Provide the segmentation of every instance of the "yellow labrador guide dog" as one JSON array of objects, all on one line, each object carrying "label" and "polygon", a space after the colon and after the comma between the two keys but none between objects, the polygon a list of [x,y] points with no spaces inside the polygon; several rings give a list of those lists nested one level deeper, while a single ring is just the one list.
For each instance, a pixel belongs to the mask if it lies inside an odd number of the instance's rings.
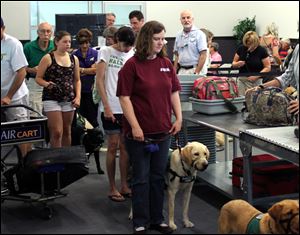
[{"label": "yellow labrador guide dog", "polygon": [[180,190],[184,190],[183,199],[183,222],[185,227],[193,227],[194,225],[189,219],[188,214],[190,198],[192,189],[196,175],[198,170],[203,171],[207,168],[208,164],[208,159],[210,154],[207,147],[201,143],[197,142],[191,142],[181,149],[179,148],[173,151],[170,158],[170,166],[168,176],[168,196],[169,218],[169,225],[171,229],[176,230],[177,228],[174,222],[174,206],[176,193]]},{"label": "yellow labrador guide dog", "polygon": [[221,208],[220,215],[218,221],[218,226],[219,234],[299,234],[299,200],[286,199],[276,203],[270,208],[268,209],[267,213],[262,213],[247,202],[238,198],[237,200],[232,200],[227,203]]}]

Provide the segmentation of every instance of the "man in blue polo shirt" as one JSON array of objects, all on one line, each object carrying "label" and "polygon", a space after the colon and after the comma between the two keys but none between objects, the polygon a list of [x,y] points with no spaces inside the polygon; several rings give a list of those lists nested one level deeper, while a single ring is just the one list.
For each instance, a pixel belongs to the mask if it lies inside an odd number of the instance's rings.
[{"label": "man in blue polo shirt", "polygon": [[174,67],[177,72],[178,67],[179,69],[178,74],[196,74],[205,75],[207,70],[204,66],[206,60],[207,54],[207,43],[205,34],[200,30],[193,25],[194,19],[192,12],[188,10],[186,10],[181,13],[180,17],[181,23],[183,27],[183,31],[179,32],[176,37],[174,47],[174,52],[175,58],[174,63]]},{"label": "man in blue polo shirt", "polygon": [[[42,90],[44,89],[35,82],[35,78],[39,63],[43,56],[50,52],[50,51],[54,49],[54,44],[51,38],[53,32],[52,27],[48,22],[39,23],[37,32],[38,36],[36,40],[26,43],[24,47],[24,53],[29,64],[26,69],[27,75],[27,80],[26,82],[29,89],[29,105],[35,110],[42,113]],[[38,115],[33,112],[29,115],[34,116]]]}]

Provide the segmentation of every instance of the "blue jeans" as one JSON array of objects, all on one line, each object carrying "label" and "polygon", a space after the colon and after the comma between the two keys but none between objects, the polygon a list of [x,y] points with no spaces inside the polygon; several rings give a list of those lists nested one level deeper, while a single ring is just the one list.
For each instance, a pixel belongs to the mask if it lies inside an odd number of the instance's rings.
[{"label": "blue jeans", "polygon": [[125,141],[126,148],[129,155],[130,162],[132,166],[132,198],[133,220],[133,226],[136,227],[144,226],[145,227],[150,224],[158,224],[162,223],[164,219],[163,214],[164,193],[165,179],[165,174],[168,161],[168,154],[171,141],[171,137],[159,143],[159,151],[151,153],[146,150],[144,142],[140,142],[126,138]]}]

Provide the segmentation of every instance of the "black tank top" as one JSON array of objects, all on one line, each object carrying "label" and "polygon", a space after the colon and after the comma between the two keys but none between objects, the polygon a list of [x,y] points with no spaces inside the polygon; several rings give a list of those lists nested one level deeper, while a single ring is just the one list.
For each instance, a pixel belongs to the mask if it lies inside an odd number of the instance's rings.
[{"label": "black tank top", "polygon": [[75,96],[73,83],[74,79],[74,77],[75,59],[73,55],[70,55],[71,65],[72,66],[68,67],[61,66],[56,62],[55,57],[53,52],[50,53],[52,63],[47,69],[45,73],[44,78],[47,82],[51,81],[56,84],[52,89],[43,88],[43,94],[42,99],[43,101],[48,100],[52,100],[60,102],[69,102],[73,100]]}]

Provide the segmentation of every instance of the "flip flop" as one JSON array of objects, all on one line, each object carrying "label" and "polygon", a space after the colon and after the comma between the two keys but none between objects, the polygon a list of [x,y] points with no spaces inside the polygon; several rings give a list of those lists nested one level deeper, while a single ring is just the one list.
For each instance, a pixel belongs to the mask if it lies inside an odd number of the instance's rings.
[{"label": "flip flop", "polygon": [[113,201],[116,202],[124,202],[126,200],[125,197],[120,194],[121,195],[109,195],[108,198]]},{"label": "flip flop", "polygon": [[121,193],[121,195],[125,198],[132,198],[132,193]]}]

